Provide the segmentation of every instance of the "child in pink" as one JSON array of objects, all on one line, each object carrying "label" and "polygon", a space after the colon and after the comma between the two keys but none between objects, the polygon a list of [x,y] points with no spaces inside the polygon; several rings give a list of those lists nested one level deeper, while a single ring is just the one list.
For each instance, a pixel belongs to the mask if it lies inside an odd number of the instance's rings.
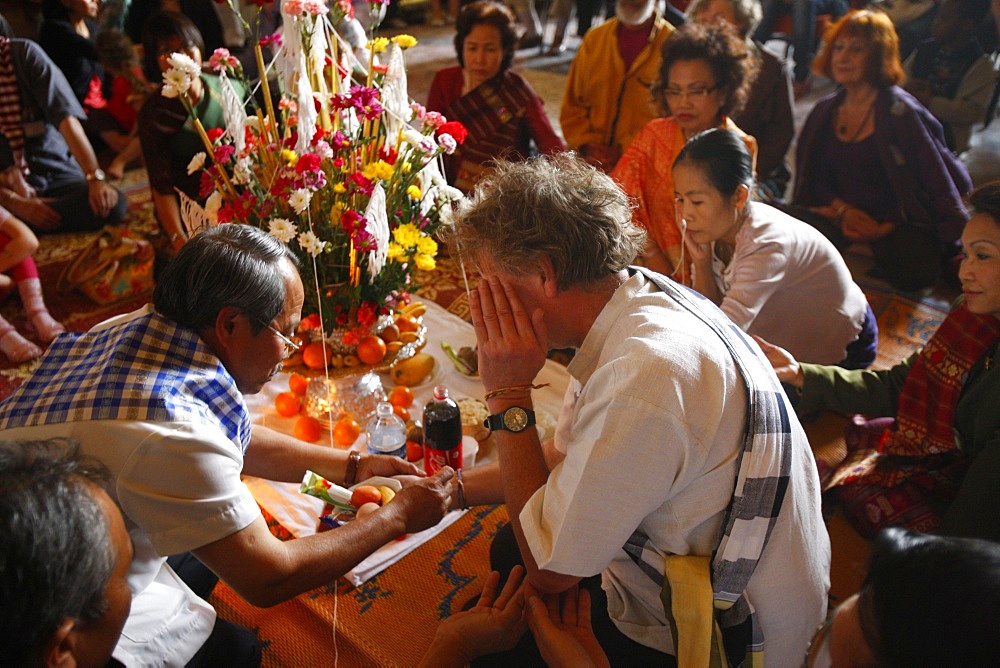
[{"label": "child in pink", "polygon": [[[16,284],[26,315],[25,330],[44,343],[49,343],[66,329],[50,315],[44,302],[36,265],[32,257],[38,245],[38,240],[29,228],[5,209],[0,206],[0,293],[8,293]],[[44,352],[39,346],[23,337],[7,320],[0,316],[0,351],[12,362],[21,363],[38,357]]]}]

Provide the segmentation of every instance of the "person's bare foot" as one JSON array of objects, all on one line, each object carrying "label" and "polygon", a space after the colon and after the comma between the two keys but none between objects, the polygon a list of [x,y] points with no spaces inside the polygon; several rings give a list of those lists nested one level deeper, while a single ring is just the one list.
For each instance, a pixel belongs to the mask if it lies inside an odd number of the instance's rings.
[{"label": "person's bare foot", "polygon": [[11,362],[20,363],[26,362],[36,358],[42,355],[43,350],[35,344],[21,336],[14,328],[8,324],[6,329],[0,329],[0,350]]},{"label": "person's bare foot", "polygon": [[27,314],[27,323],[26,328],[32,333],[36,334],[40,340],[46,343],[50,343],[60,334],[66,331],[64,326],[53,318],[47,310],[43,309],[31,312]]}]

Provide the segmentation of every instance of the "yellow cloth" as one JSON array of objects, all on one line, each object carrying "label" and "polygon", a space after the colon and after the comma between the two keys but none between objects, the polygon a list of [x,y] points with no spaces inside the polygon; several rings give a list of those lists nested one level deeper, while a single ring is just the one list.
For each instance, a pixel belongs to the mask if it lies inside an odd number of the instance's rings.
[{"label": "yellow cloth", "polygon": [[568,147],[575,150],[586,144],[620,145],[624,152],[636,135],[647,123],[659,114],[649,90],[650,85],[658,80],[662,45],[674,28],[658,14],[647,43],[626,73],[624,61],[619,52],[617,39],[618,19],[614,18],[588,31],[570,68],[560,111],[560,125]]},{"label": "yellow cloth", "polygon": [[670,555],[665,558],[664,608],[672,618],[678,667],[693,667],[726,665],[725,654],[720,646],[721,634],[716,627],[714,611],[714,597],[711,579],[711,558],[707,556],[690,556]]}]

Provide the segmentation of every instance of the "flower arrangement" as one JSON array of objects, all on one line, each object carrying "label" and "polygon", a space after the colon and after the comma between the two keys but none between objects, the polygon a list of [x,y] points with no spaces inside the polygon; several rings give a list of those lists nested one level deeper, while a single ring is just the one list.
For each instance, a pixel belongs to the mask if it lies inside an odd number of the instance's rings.
[{"label": "flower arrangement", "polygon": [[[285,0],[281,6],[283,33],[257,37],[255,48],[258,70],[276,77],[279,89],[273,98],[267,75],[260,78],[261,105],[237,92],[248,89],[239,61],[222,48],[209,58],[209,66],[219,75],[226,128],[205,131],[195,114],[187,91],[201,73],[197,63],[181,52],[170,55],[161,94],[182,99],[206,147],[188,165],[189,173],[201,172],[200,197],[206,198],[204,207],[182,196],[182,215],[190,233],[210,224],[241,223],[256,225],[290,247],[301,262],[306,294],[305,313],[327,333],[345,331],[343,344],[355,343],[362,332],[369,333],[379,317],[408,302],[412,269],[433,270],[438,249],[432,233],[450,220],[451,202],[462,194],[445,184],[438,158],[465,139],[465,128],[408,100],[403,52],[417,43],[413,36],[374,37],[377,19],[367,42],[367,63],[340,40],[333,26],[354,14],[349,0],[337,0],[332,12],[324,0]],[[269,68],[265,66],[262,46],[276,49]],[[384,16],[384,6],[373,2],[374,16]]]}]

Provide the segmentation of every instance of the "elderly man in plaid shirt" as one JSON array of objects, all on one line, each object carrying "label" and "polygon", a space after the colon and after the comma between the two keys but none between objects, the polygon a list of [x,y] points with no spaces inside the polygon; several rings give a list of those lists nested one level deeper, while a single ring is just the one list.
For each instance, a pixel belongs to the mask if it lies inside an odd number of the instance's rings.
[{"label": "elderly man in plaid shirt", "polygon": [[[55,341],[37,369],[0,408],[0,428],[9,439],[73,438],[80,442],[82,453],[103,462],[114,475],[113,498],[123,511],[135,550],[128,583],[136,596],[113,658],[124,665],[252,665],[260,662],[259,646],[249,632],[217,619],[214,610],[185,583],[201,576],[198,593],[206,597],[216,581],[205,565],[254,605],[270,606],[338,578],[379,547],[401,535],[433,526],[443,515],[453,493],[450,467],[431,478],[415,479],[381,512],[332,532],[281,542],[270,533],[255,501],[239,477],[243,473],[280,481],[299,482],[307,468],[346,485],[373,475],[420,474],[414,466],[394,457],[348,455],[343,451],[307,444],[252,423],[242,394],[255,393],[280,370],[299,320],[305,293],[293,257],[286,246],[250,225],[228,224],[206,230],[188,242],[160,277],[151,306],[112,320],[84,334],[64,334]],[[184,582],[166,562],[166,557],[189,553]]]}]

